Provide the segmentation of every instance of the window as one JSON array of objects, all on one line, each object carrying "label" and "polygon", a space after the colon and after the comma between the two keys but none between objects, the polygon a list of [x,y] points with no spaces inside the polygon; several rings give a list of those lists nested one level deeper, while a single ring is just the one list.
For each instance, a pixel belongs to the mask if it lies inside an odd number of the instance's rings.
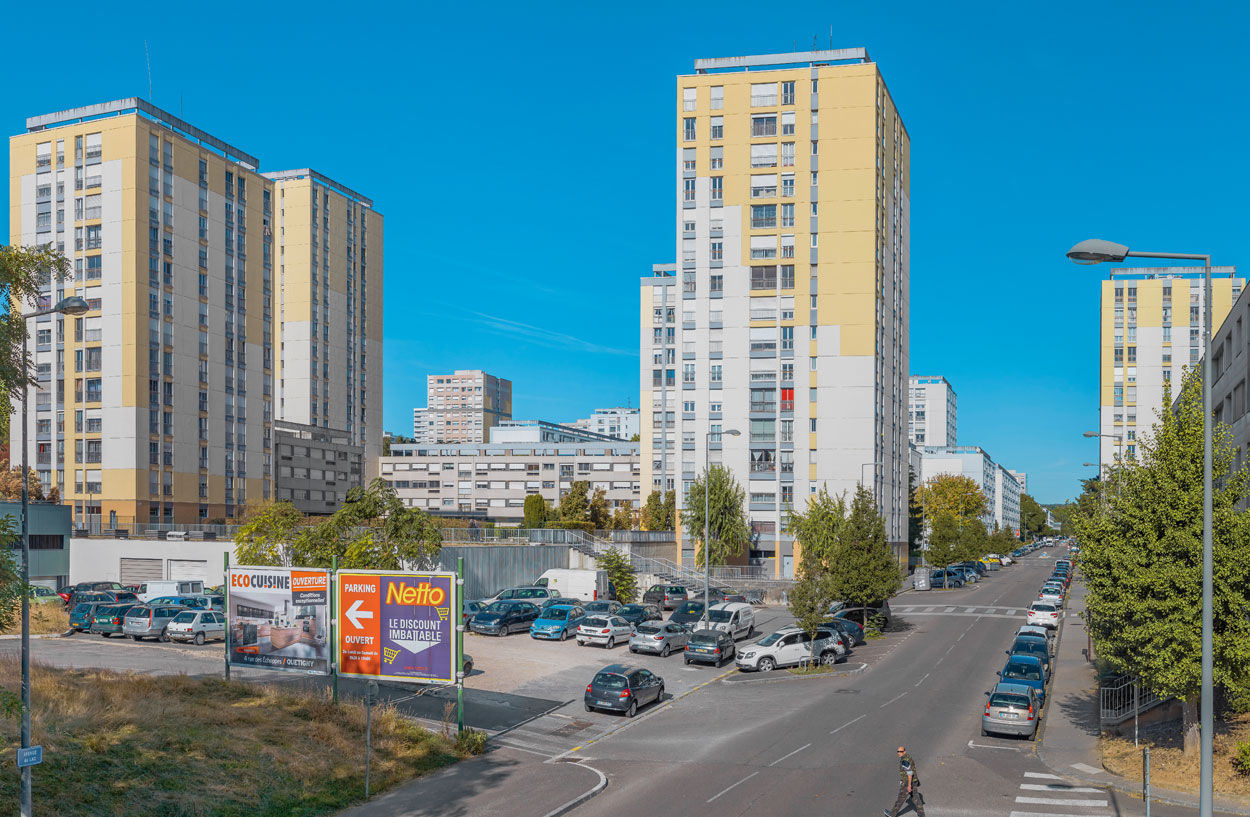
[{"label": "window", "polygon": [[758,137],[777,136],[777,116],[774,114],[766,115],[752,115],[752,127],[751,136],[754,138]]},{"label": "window", "polygon": [[712,86],[710,89],[710,105],[711,109],[716,110],[723,109],[724,105],[724,86]]},{"label": "window", "polygon": [[723,261],[723,242],[719,241],[712,241],[710,244],[710,259],[713,261]]},{"label": "window", "polygon": [[693,384],[695,381],[695,364],[691,363],[683,365],[683,383],[689,383]]},{"label": "window", "polygon": [[710,178],[710,199],[713,201],[718,201],[723,200],[723,177],[716,176]]},{"label": "window", "polygon": [[724,125],[724,120],[723,116],[714,116],[710,118],[710,138],[714,140],[723,139]]},{"label": "window", "polygon": [[684,187],[683,192],[683,201],[688,202],[695,202],[696,186],[696,179],[684,179],[683,182]]},{"label": "window", "polygon": [[791,173],[789,174],[782,174],[781,179],[782,186],[781,195],[784,197],[794,197],[795,193],[795,175]]},{"label": "window", "polygon": [[796,131],[796,120],[794,112],[782,112],[782,135],[794,135]]},{"label": "window", "polygon": [[758,144],[750,146],[751,164],[752,168],[776,167],[777,163],[778,153],[776,144]]},{"label": "window", "polygon": [[777,194],[777,177],[774,173],[770,175],[755,175],[751,177],[751,198],[770,197],[775,197]]},{"label": "window", "polygon": [[683,119],[684,127],[684,141],[693,141],[696,137],[696,118],[692,117],[687,117]]},{"label": "window", "polygon": [[782,166],[791,167],[795,165],[795,143],[791,142],[781,144],[781,162]]},{"label": "window", "polygon": [[780,269],[781,273],[781,289],[793,289],[795,285],[795,269],[794,265],[782,265]]},{"label": "window", "polygon": [[777,95],[778,85],[775,81],[770,83],[752,83],[751,88],[751,104],[753,107],[760,106],[775,106],[777,103]]},{"label": "window", "polygon": [[683,170],[686,171],[692,172],[696,170],[696,166],[697,152],[695,148],[685,148],[683,151]]},{"label": "window", "polygon": [[683,88],[683,110],[688,112],[696,110],[697,102],[697,88]]},{"label": "window", "polygon": [[751,225],[752,229],[776,228],[776,205],[751,205]]},{"label": "window", "polygon": [[723,152],[724,148],[721,146],[712,146],[710,153],[710,170],[718,170],[723,169]]},{"label": "window", "polygon": [[795,204],[781,204],[781,227],[795,227]]},{"label": "window", "polygon": [[795,81],[781,82],[781,105],[791,105],[795,104]]}]

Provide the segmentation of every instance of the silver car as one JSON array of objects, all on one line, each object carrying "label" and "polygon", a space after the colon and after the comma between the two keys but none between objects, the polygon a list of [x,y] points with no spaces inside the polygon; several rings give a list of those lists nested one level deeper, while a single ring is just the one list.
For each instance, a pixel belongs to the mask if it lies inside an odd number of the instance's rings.
[{"label": "silver car", "polygon": [[990,694],[982,718],[982,735],[993,734],[1005,734],[1022,736],[1031,738],[1035,737],[1041,708],[1036,698],[1036,691],[1030,685],[1007,682],[1000,682]]},{"label": "silver car", "polygon": [[187,608],[170,605],[139,605],[128,610],[123,620],[123,634],[138,641],[144,638],[154,638],[161,641],[169,641],[168,624],[180,613]]},{"label": "silver car", "polygon": [[170,621],[167,628],[168,638],[179,642],[192,641],[197,645],[203,645],[207,639],[225,639],[225,614],[212,611],[183,610]]},{"label": "silver car", "polygon": [[672,652],[681,652],[689,641],[690,633],[683,625],[667,622],[647,622],[638,624],[629,642],[630,653],[648,652],[658,654],[662,657],[667,657]]}]

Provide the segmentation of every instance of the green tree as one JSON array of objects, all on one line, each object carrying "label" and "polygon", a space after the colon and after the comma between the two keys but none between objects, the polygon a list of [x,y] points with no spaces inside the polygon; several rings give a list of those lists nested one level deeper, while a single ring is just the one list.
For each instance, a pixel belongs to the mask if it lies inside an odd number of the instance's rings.
[{"label": "green tree", "polygon": [[292,550],[306,521],[304,515],[290,501],[280,501],[250,509],[233,539],[236,545],[235,558],[240,565],[284,565],[301,564],[292,560]]},{"label": "green tree", "polygon": [[961,528],[958,520],[950,514],[940,514],[932,519],[926,556],[927,561],[934,567],[943,568],[960,560],[961,551]]},{"label": "green tree", "polygon": [[957,555],[956,561],[976,561],[985,556],[989,551],[989,534],[980,518],[964,519],[959,524],[959,535]]},{"label": "green tree", "polygon": [[588,521],[589,502],[588,494],[589,490],[589,483],[585,481],[575,481],[561,499],[559,506],[559,517],[561,522],[583,522]]},{"label": "green tree", "polygon": [[832,497],[822,485],[821,491],[810,499],[804,512],[791,511],[786,522],[786,529],[795,539],[799,546],[798,575],[820,576],[837,569],[836,555],[840,544],[840,532],[846,517],[846,505],[844,496]]},{"label": "green tree", "polygon": [[23,584],[16,549],[12,546],[19,543],[20,536],[16,529],[17,521],[14,514],[0,516],[0,631],[8,631],[17,625],[20,614],[20,602],[23,591]]},{"label": "green tree", "polygon": [[635,434],[631,437],[630,441],[633,442],[640,442],[640,436],[639,434]]},{"label": "green tree", "polygon": [[662,493],[656,489],[648,496],[641,513],[641,521],[643,529],[651,531],[659,531],[674,530],[675,516],[675,493],[671,491]]},{"label": "green tree", "polygon": [[612,529],[617,530],[630,530],[633,526],[633,510],[630,503],[625,503],[615,510],[612,517]]},{"label": "green tree", "polygon": [[523,505],[524,521],[525,527],[530,529],[541,528],[545,526],[548,516],[548,504],[546,499],[538,494],[531,494],[526,497]]},{"label": "green tree", "polygon": [[595,557],[599,568],[605,571],[616,590],[617,600],[623,603],[629,603],[634,601],[637,595],[637,578],[631,566],[627,556],[615,547],[611,547]]},{"label": "green tree", "polygon": [[924,508],[916,481],[914,470],[909,467],[908,476],[908,537],[909,551],[918,549],[923,539],[925,522],[923,514]]},{"label": "green tree", "polygon": [[1047,532],[1047,517],[1046,510],[1031,496],[1023,493],[1020,500],[1021,514],[1021,535],[1026,539],[1043,535]]},{"label": "green tree", "polygon": [[798,577],[788,596],[788,609],[795,618],[797,625],[810,635],[813,650],[817,630],[820,624],[828,619],[830,606],[837,598],[832,577],[826,572],[804,570]]},{"label": "green tree", "polygon": [[595,530],[605,530],[611,527],[612,519],[612,513],[610,503],[603,488],[596,488],[591,495],[588,508],[587,515]]},{"label": "green tree", "polygon": [[987,511],[987,501],[982,491],[975,481],[963,475],[941,474],[931,478],[921,486],[919,493],[929,521],[941,514],[949,514],[962,522],[983,516]]},{"label": "green tree", "polygon": [[[1087,626],[1099,656],[1120,671],[1140,676],[1145,687],[1162,696],[1175,696],[1183,701],[1185,753],[1197,752],[1200,687],[1203,512],[1203,419],[1200,369],[1185,375],[1176,411],[1169,410],[1171,396],[1165,389],[1164,406],[1150,436],[1139,438],[1140,459],[1114,473],[1112,493],[1089,479],[1071,519],[1081,545],[1081,567],[1087,586]],[[1250,513],[1236,509],[1247,493],[1246,470],[1233,468],[1234,455],[1227,426],[1220,424],[1213,433],[1213,551],[1214,675],[1217,685],[1234,690],[1250,673],[1250,620],[1246,617],[1250,562],[1245,557],[1245,543],[1250,541]]]},{"label": "green tree", "polygon": [[[696,552],[696,565],[703,568],[706,557],[710,565],[725,565],[729,559],[743,555],[750,540],[750,528],[744,509],[745,492],[726,468],[716,464],[695,480],[687,496],[687,503],[683,511],[683,524],[689,536],[701,543]],[[709,542],[703,544],[705,511],[705,487],[710,512],[708,530]]]},{"label": "green tree", "polygon": [[846,601],[852,606],[860,606],[885,600],[894,595],[901,586],[902,578],[900,567],[886,537],[885,520],[879,512],[871,491],[860,484],[857,488],[844,524],[839,527],[838,545],[835,556],[838,570],[831,571],[832,583],[831,589],[835,597]]},{"label": "green tree", "polygon": [[22,341],[27,329],[21,313],[41,309],[40,293],[43,286],[53,281],[66,280],[71,274],[70,264],[63,254],[47,247],[0,246],[0,301],[7,307],[0,317],[0,391],[7,391],[11,398],[20,398],[24,385],[35,383],[28,361],[22,359]]},{"label": "green tree", "polygon": [[[20,466],[10,468],[6,462],[0,469],[0,497],[11,500],[21,500],[22,482]],[[42,483],[35,469],[28,467],[27,480],[29,498],[34,501],[40,501],[45,498],[42,487]]]}]

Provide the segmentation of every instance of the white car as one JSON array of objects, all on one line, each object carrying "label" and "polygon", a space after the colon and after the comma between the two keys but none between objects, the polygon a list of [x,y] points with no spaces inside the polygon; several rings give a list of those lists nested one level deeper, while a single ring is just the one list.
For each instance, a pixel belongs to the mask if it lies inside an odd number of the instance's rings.
[{"label": "white car", "polygon": [[1055,588],[1049,587],[1044,587],[1039,591],[1038,600],[1040,601],[1053,604],[1057,607],[1063,607],[1063,594]]},{"label": "white car", "polygon": [[1027,623],[1051,629],[1057,629],[1059,622],[1059,607],[1052,603],[1039,601],[1031,604],[1027,612]]},{"label": "white car", "polygon": [[618,643],[627,643],[633,634],[633,626],[626,620],[618,616],[605,615],[585,617],[577,628],[576,639],[577,643],[584,646],[589,643],[602,644],[608,649],[612,649]]},{"label": "white car", "polygon": [[759,642],[739,648],[735,658],[735,664],[740,671],[752,671],[769,672],[778,667],[797,666],[806,661],[813,659],[827,665],[832,665],[844,657],[847,651],[840,634],[822,626],[817,632],[814,644],[808,633],[797,627],[787,627],[762,638]]},{"label": "white car", "polygon": [[997,554],[990,554],[988,558],[998,558],[1003,565],[1006,566],[1013,564],[1015,561],[1013,558],[1005,554],[1001,555]]}]

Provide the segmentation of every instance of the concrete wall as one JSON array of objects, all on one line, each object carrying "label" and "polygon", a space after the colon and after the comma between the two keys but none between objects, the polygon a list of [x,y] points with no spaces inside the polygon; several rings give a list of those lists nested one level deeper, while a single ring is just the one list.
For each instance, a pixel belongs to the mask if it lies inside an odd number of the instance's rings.
[{"label": "concrete wall", "polygon": [[204,542],[169,542],[161,540],[77,538],[71,540],[69,567],[69,582],[121,580],[121,559],[157,559],[161,561],[162,578],[170,578],[171,562],[204,562],[206,587],[224,583],[223,554],[229,554],[231,564],[238,564],[233,557],[234,542],[227,540]]},{"label": "concrete wall", "polygon": [[458,557],[465,558],[465,575],[464,598],[472,600],[488,597],[507,587],[528,585],[548,569],[558,568],[583,567],[588,565],[571,563],[569,546],[524,545],[508,546],[469,546],[443,546],[440,558],[440,568],[455,571]]}]

